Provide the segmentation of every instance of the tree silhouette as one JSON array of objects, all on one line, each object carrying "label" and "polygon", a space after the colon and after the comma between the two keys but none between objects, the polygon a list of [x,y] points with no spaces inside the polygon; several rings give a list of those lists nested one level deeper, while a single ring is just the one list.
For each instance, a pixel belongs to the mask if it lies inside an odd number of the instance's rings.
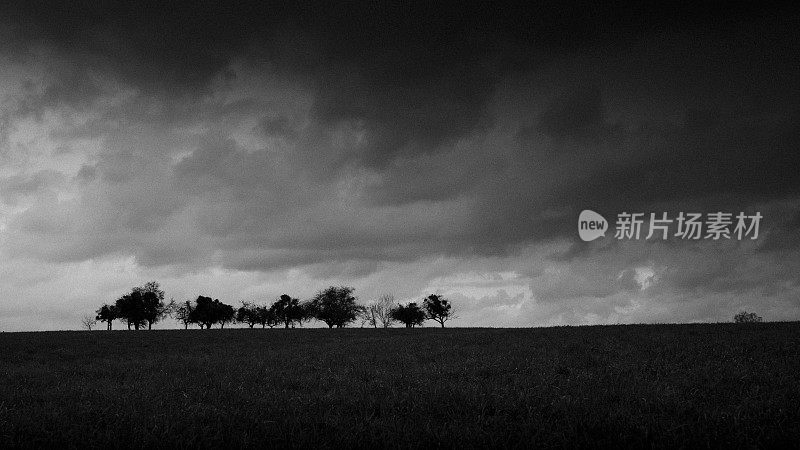
[{"label": "tree silhouette", "polygon": [[426,314],[426,318],[440,323],[441,327],[444,328],[447,320],[454,318],[451,304],[441,296],[434,294],[432,294],[423,300],[423,306]]},{"label": "tree silhouette", "polygon": [[339,287],[332,286],[319,292],[310,303],[310,307],[314,317],[319,320],[325,323],[331,328],[335,326],[339,328],[343,327],[355,320],[363,312],[364,307],[356,303],[356,298],[352,295],[354,288],[345,286]]},{"label": "tree silhouette", "polygon": [[225,324],[234,321],[235,312],[233,307],[223,303],[219,300],[203,296],[198,296],[192,309],[189,314],[189,319],[191,323],[197,323],[202,328],[210,329],[213,324],[219,323],[222,329]]},{"label": "tree silhouette", "polygon": [[93,327],[96,323],[97,319],[91,315],[87,314],[86,314],[82,317],[81,322],[82,325],[86,330],[91,331]]},{"label": "tree silhouette", "polygon": [[133,292],[139,292],[142,298],[143,304],[143,313],[149,329],[152,329],[152,325],[160,320],[167,315],[168,310],[164,303],[164,292],[156,281],[151,281],[140,287],[133,288]]},{"label": "tree silhouette", "polygon": [[225,304],[217,301],[219,303],[215,303],[216,314],[217,316],[217,321],[224,330],[225,323],[230,323],[235,321],[235,312],[234,308],[230,305]]},{"label": "tree silhouette", "polygon": [[95,320],[107,323],[107,330],[112,330],[112,325],[113,321],[119,319],[119,311],[116,305],[111,305],[105,304],[96,311],[96,316]]},{"label": "tree silhouette", "polygon": [[97,320],[107,321],[109,331],[113,320],[118,319],[125,321],[130,329],[132,325],[137,331],[146,324],[150,330],[153,324],[160,320],[169,313],[170,309],[163,303],[164,293],[157,282],[151,281],[140,287],[133,287],[130,293],[118,298],[114,305],[103,305],[97,312]]},{"label": "tree silhouette", "polygon": [[360,322],[360,327],[363,328],[365,327],[365,323],[372,327],[374,322],[374,317],[371,312],[368,306],[364,306],[360,311],[357,318]]},{"label": "tree silhouette", "polygon": [[404,306],[399,304],[390,311],[391,318],[402,323],[408,328],[421,325],[426,318],[426,313],[415,302],[411,302]]},{"label": "tree silhouette", "polygon": [[214,311],[214,301],[211,297],[199,296],[195,301],[195,305],[192,310],[190,318],[191,322],[199,324],[201,329],[203,328],[210,329],[212,324],[216,322]]},{"label": "tree silhouette", "polygon": [[262,325],[262,329],[268,326],[272,328],[280,323],[275,310],[271,307],[261,305],[256,308],[258,323]]},{"label": "tree silhouette", "polygon": [[171,314],[173,318],[184,325],[185,329],[188,329],[189,324],[192,323],[192,312],[194,308],[190,301],[187,301],[179,306],[174,306],[171,310]]},{"label": "tree silhouette", "polygon": [[762,322],[763,318],[755,313],[751,313],[744,311],[739,311],[734,317],[734,323],[753,323]]},{"label": "tree silhouette", "polygon": [[117,300],[115,305],[119,313],[119,318],[126,321],[129,330],[133,326],[137,331],[147,323],[147,313],[145,309],[145,302],[141,291],[134,289],[132,292],[121,297]]},{"label": "tree silhouette", "polygon": [[394,320],[391,315],[391,312],[395,305],[394,296],[390,294],[383,295],[377,300],[367,305],[364,311],[365,318],[368,323],[376,329],[379,325],[383,328],[388,328]]},{"label": "tree silhouette", "polygon": [[294,327],[295,322],[299,324],[308,317],[306,308],[300,303],[299,299],[290,297],[289,295],[283,294],[271,307],[276,318],[285,325],[285,328]]},{"label": "tree silhouette", "polygon": [[246,302],[242,302],[242,306],[237,309],[235,318],[237,322],[242,323],[246,323],[251,328],[253,328],[255,324],[260,323],[259,311],[259,307],[253,304]]}]

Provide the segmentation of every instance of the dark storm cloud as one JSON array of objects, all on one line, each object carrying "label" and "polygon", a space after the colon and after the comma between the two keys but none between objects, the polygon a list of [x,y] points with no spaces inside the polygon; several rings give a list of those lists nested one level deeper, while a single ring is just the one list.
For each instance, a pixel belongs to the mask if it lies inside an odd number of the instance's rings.
[{"label": "dark storm cloud", "polygon": [[[603,106],[600,88],[596,86],[591,86],[577,92],[572,92],[552,102],[550,106],[540,115],[536,129],[540,132],[555,139],[574,138],[580,138],[592,136],[597,136],[603,123],[602,110]],[[520,133],[523,139],[533,131],[529,129],[523,129]]]},{"label": "dark storm cloud", "polygon": [[[192,5],[84,2],[45,6],[26,2],[0,10],[9,31],[4,49],[20,61],[51,54],[56,68],[42,91],[30,92],[20,111],[26,113],[68,107],[88,113],[115,91],[131,89],[131,98],[105,108],[105,114],[52,133],[53,138],[102,139],[106,148],[83,163],[76,177],[92,191],[71,214],[113,224],[127,237],[108,237],[108,247],[121,253],[140,246],[146,232],[163,232],[165,241],[187,223],[204,236],[193,255],[215,256],[234,266],[252,268],[333,259],[412,259],[429,253],[498,255],[529,242],[574,236],[574,219],[583,207],[614,214],[624,209],[683,208],[689,202],[722,207],[716,196],[728,196],[725,206],[745,208],[757,202],[797,196],[797,87],[791,14],[779,10],[692,8],[580,8],[559,2],[542,5],[461,4],[451,8],[370,3],[335,5],[202,2]],[[214,104],[216,91],[242,83],[248,70],[263,80],[285,80],[299,94],[269,101],[256,98],[261,87],[245,87],[245,97]],[[521,112],[503,110],[498,95],[515,78],[533,80],[552,69],[544,94],[532,82],[508,94],[526,104]],[[160,264],[187,258],[181,240],[170,258],[171,245],[145,246],[141,260]],[[238,125],[269,140],[251,149],[240,141]],[[35,226],[21,218],[10,225],[11,231]],[[287,112],[307,94],[307,108]],[[581,60],[578,70],[562,63],[570,59]]]},{"label": "dark storm cloud", "polygon": [[[735,29],[740,22],[773,15],[774,11],[762,12],[755,9],[715,11],[713,7],[700,6],[684,9],[671,7],[583,8],[562,2],[505,4],[394,5],[377,2],[321,4],[317,2],[107,2],[85,1],[58,3],[33,1],[4,3],[0,15],[10,27],[6,48],[19,58],[38,46],[52,47],[57,54],[75,63],[62,80],[42,95],[41,102],[72,101],[79,104],[100,94],[90,75],[97,70],[152,95],[191,96],[207,92],[210,79],[224,72],[232,57],[242,55],[271,61],[287,73],[308,75],[319,83],[322,94],[315,109],[320,119],[334,121],[353,117],[373,122],[377,146],[391,153],[406,144],[426,149],[442,140],[465,132],[478,123],[493,85],[503,74],[546,61],[555,54],[610,42],[627,41],[649,33],[685,29]],[[398,123],[386,130],[388,120]]]},{"label": "dark storm cloud", "polygon": [[639,141],[649,146],[638,149],[642,157],[631,159],[628,164],[599,171],[580,188],[587,193],[586,202],[602,202],[598,195],[624,199],[628,202],[679,200],[702,196],[725,195],[735,197],[741,201],[770,198],[783,198],[800,193],[800,181],[794,174],[800,165],[800,156],[796,148],[800,135],[797,117],[786,117],[777,121],[760,118],[739,119],[709,112],[703,114],[687,116],[685,126],[671,130],[660,136],[652,136],[660,142],[654,144],[644,138]]}]

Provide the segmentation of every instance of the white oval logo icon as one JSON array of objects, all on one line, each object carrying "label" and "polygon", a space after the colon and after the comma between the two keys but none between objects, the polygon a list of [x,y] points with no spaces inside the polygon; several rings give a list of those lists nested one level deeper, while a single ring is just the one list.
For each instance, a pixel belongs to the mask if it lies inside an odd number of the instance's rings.
[{"label": "white oval logo icon", "polygon": [[578,230],[580,238],[584,241],[592,241],[602,236],[604,236],[608,228],[608,223],[603,216],[591,210],[583,210],[580,214],[578,220]]}]

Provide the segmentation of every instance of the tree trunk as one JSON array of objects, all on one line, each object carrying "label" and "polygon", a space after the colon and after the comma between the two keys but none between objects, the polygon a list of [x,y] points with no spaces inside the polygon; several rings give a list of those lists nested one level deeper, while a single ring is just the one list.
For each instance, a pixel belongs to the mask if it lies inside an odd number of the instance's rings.
[{"label": "tree trunk", "polygon": [[140,323],[136,322],[134,324],[135,331],[136,329],[138,332],[139,328],[139,324]]},{"label": "tree trunk", "polygon": [[183,325],[185,325],[185,329],[188,330],[188,322]]},{"label": "tree trunk", "polygon": [[152,322],[148,321],[148,330],[151,330],[152,328]]},{"label": "tree trunk", "polygon": [[441,328],[445,328],[444,321],[441,321],[440,324],[441,324]]}]

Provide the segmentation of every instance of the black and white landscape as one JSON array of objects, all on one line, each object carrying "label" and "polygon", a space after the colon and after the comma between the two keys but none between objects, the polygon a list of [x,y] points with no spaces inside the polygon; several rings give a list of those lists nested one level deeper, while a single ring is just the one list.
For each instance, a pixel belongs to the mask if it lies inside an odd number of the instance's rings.
[{"label": "black and white landscape", "polygon": [[0,12],[0,332],[0,447],[449,446],[580,446],[755,447],[797,445],[800,435],[800,327],[800,15],[797,10],[763,5],[582,5],[565,2],[468,2],[460,4],[365,2],[48,2],[4,1]]}]

